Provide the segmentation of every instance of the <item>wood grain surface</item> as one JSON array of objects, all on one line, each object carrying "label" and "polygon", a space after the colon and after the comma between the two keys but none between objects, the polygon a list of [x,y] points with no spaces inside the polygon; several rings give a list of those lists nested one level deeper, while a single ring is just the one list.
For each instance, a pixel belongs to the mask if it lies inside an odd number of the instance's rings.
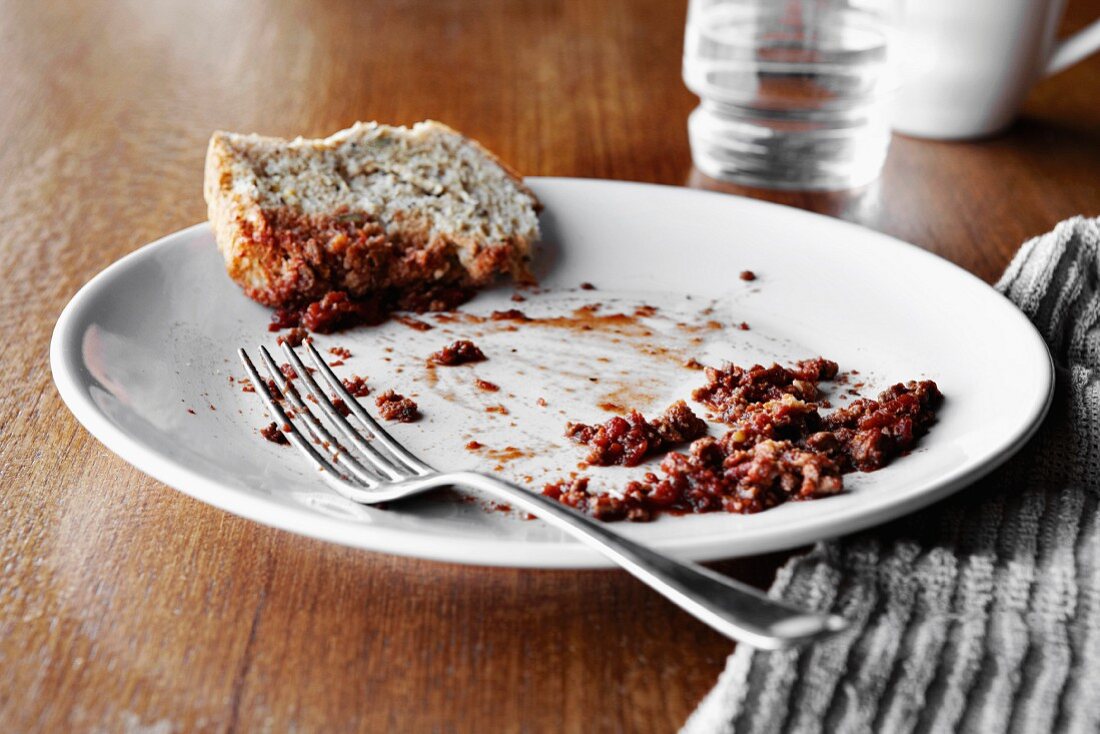
[{"label": "wood grain surface", "polygon": [[[283,2],[197,0],[0,2],[0,316],[4,337],[0,421],[0,731],[670,731],[678,727],[714,681],[732,645],[619,572],[531,572],[461,567],[353,551],[260,526],[207,507],[142,475],[105,450],[69,415],[52,385],[47,356],[50,332],[62,307],[82,283],[139,245],[205,218],[200,186],[205,142],[214,128],[288,135],[324,135],[360,119],[402,123],[433,117],[475,136],[525,174],[603,177],[717,188],[829,213],[915,242],[993,281],[1021,242],[1073,214],[1100,215],[1100,57],[1037,86],[1020,121],[1004,136],[963,145],[895,138],[882,180],[862,191],[828,195],[776,194],[713,184],[691,170],[684,122],[695,102],[679,80],[684,3],[664,0],[430,0]],[[766,587],[784,554],[719,564],[721,571]],[[1065,31],[1100,15],[1100,0],[1070,0]]]}]

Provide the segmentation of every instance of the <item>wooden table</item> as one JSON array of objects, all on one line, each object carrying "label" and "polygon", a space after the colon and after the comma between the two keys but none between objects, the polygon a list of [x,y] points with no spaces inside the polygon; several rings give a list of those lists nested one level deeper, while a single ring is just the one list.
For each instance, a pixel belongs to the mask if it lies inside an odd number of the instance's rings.
[{"label": "wooden table", "polygon": [[[678,727],[716,678],[732,645],[619,572],[548,572],[471,568],[390,557],[342,548],[256,525],[201,504],[138,473],[91,438],[64,408],[50,380],[46,346],[57,314],[77,288],[110,262],[159,236],[205,218],[200,188],[205,141],[213,128],[291,135],[324,135],[360,119],[406,123],[431,116],[471,134],[526,174],[604,177],[721,188],[828,213],[913,241],[993,281],[1021,241],[1074,214],[1100,215],[1100,57],[1037,87],[1020,122],[1007,135],[983,142],[947,145],[896,137],[881,181],[861,192],[829,195],[773,194],[717,186],[691,171],[684,121],[695,102],[679,81],[683,4],[657,0],[531,0],[275,3],[205,0],[146,3],[0,1],[0,312],[5,334],[0,424],[0,731],[392,730],[409,731],[668,731]],[[722,571],[765,587],[785,554],[718,564]],[[1100,0],[1070,2],[1066,31],[1100,14]]]}]

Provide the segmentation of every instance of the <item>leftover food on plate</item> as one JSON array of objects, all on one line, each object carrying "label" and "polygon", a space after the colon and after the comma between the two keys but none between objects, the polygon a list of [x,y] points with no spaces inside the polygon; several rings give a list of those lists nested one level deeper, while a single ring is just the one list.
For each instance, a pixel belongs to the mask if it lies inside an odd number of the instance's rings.
[{"label": "leftover food on plate", "polygon": [[[577,307],[569,316],[533,318],[517,308],[494,311],[485,318],[452,310],[503,273],[530,285],[527,264],[538,233],[538,202],[519,177],[477,143],[440,123],[428,121],[406,128],[362,122],[322,140],[291,140],[217,132],[208,145],[204,190],[217,241],[229,274],[252,299],[275,309],[271,330],[289,329],[278,340],[295,346],[310,338],[308,332],[329,332],[357,324],[378,324],[396,311],[451,311],[437,316],[438,323],[497,323],[507,330],[550,327],[589,330],[609,327],[648,338],[654,335],[638,320],[658,313],[653,305],[638,306],[633,313],[602,313],[598,302]],[[718,437],[708,435],[708,424],[681,398],[650,421],[640,411],[615,405],[618,414],[602,423],[567,422],[565,437],[587,450],[579,467],[634,466],[667,451],[657,467],[615,492],[601,491],[590,478],[576,473],[544,485],[543,493],[602,519],[649,520],[661,513],[758,512],[790,500],[809,500],[842,492],[844,472],[877,470],[912,448],[933,423],[942,397],[934,381],[895,384],[874,399],[860,398],[835,410],[819,389],[819,382],[840,380],[838,363],[819,357],[790,365],[705,367],[705,382],[689,394],[725,432]],[[486,354],[470,339],[458,339],[427,356],[427,369],[485,362]],[[413,423],[421,416],[417,402],[390,389],[374,397],[375,406],[384,420]],[[412,331],[430,332],[434,325],[403,312],[395,318]],[[370,392],[361,376],[344,382],[358,398]],[[475,375],[473,383],[480,392],[498,393],[501,386]],[[269,441],[286,441],[274,423],[261,431]],[[484,412],[507,417],[509,410],[503,403],[485,406]],[[757,282],[757,272],[742,270],[739,280]],[[514,294],[518,304],[540,295],[535,287],[528,296]],[[682,363],[688,369],[704,368],[693,356]],[[699,328],[722,329],[712,318]]]},{"label": "leftover food on plate", "polygon": [[720,438],[705,436],[694,441],[686,453],[670,452],[660,461],[660,475],[649,471],[640,481],[631,481],[620,495],[591,489],[588,477],[575,476],[547,484],[542,493],[605,520],[649,520],[663,511],[680,514],[720,511],[748,514],[762,511],[787,501],[816,499],[843,491],[842,473],[877,470],[913,447],[930,428],[943,397],[934,381],[914,381],[890,387],[873,400],[860,398],[823,416],[813,399],[818,394],[817,381],[837,376],[838,364],[819,358],[799,362],[792,368],[754,366],[747,370],[735,365],[707,369],[708,384],[694,391],[693,398],[718,411],[717,418],[730,427]]}]

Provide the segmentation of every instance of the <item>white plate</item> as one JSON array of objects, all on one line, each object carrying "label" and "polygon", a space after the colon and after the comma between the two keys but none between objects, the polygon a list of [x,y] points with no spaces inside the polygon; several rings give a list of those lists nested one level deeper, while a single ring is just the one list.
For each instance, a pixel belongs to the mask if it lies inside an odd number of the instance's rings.
[{"label": "white plate", "polygon": [[[759,201],[686,189],[594,180],[532,179],[530,184],[545,205],[538,269],[547,292],[516,305],[509,285],[480,295],[462,309],[477,313],[518,306],[532,315],[566,314],[578,304],[601,301],[603,313],[628,311],[642,302],[659,307],[654,318],[598,322],[593,332],[541,324],[505,332],[506,323],[441,325],[423,333],[397,323],[318,338],[320,347],[346,346],[354,355],[338,373],[367,375],[375,390],[391,387],[416,395],[426,418],[392,428],[397,437],[438,468],[489,468],[534,486],[574,468],[582,453],[560,436],[565,421],[607,418],[597,404],[607,400],[654,413],[702,381],[701,373],[681,366],[686,355],[713,363],[727,357],[746,364],[824,355],[860,371],[867,395],[892,382],[925,377],[936,380],[947,397],[938,423],[912,454],[875,473],[847,475],[845,494],[811,502],[790,503],[759,514],[666,517],[649,524],[620,523],[615,529],[682,558],[713,559],[789,548],[877,524],[927,505],[985,474],[1017,450],[1036,429],[1052,399],[1053,371],[1047,348],[1026,318],[1002,296],[968,273],[918,248],[848,223]],[[265,328],[270,312],[248,300],[227,277],[206,224],[165,237],[118,261],[81,289],[59,318],[51,345],[51,365],[60,393],[75,415],[104,444],[140,470],[202,501],[268,525],[343,544],[380,551],[465,563],[541,567],[603,566],[602,557],[539,522],[444,498],[426,499],[384,510],[357,506],[329,492],[293,450],[263,441],[256,429],[267,423],[258,398],[228,379],[244,375],[234,350],[275,341]],[[471,335],[491,359],[479,365],[437,369],[434,386],[422,358],[459,335]],[[614,486],[646,469],[599,469],[595,481]],[[500,384],[499,394],[473,388],[474,376]],[[491,456],[464,448],[472,438],[497,451]],[[676,327],[677,320],[696,325],[714,319],[723,329]],[[508,407],[508,416],[484,411],[496,402]],[[737,278],[747,268],[760,276],[751,284]],[[584,280],[598,285],[596,292],[576,288]]]}]

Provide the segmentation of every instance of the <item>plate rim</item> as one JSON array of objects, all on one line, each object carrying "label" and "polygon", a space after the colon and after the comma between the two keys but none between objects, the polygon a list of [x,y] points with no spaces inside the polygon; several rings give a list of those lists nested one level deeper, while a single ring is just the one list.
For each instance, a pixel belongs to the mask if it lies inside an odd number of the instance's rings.
[{"label": "plate rim", "polygon": [[[107,266],[77,290],[60,313],[50,340],[50,367],[59,395],[80,424],[112,453],[152,478],[203,503],[263,525],[330,542],[371,551],[460,564],[525,568],[611,568],[615,565],[582,543],[550,543],[496,539],[465,539],[460,543],[425,543],[421,533],[355,523],[284,505],[273,513],[270,501],[217,482],[146,446],[115,425],[82,388],[79,350],[70,350],[82,307],[106,284],[126,271],[133,261],[154,256],[161,249],[195,236],[200,230],[210,233],[209,224],[202,222],[161,237],[134,250]],[[804,518],[793,534],[800,539],[791,543],[785,535],[768,529],[768,537],[748,541],[752,548],[732,548],[720,539],[701,542],[689,536],[662,541],[653,546],[674,556],[694,560],[717,560],[791,549],[883,524],[933,504],[985,476],[1014,456],[1036,434],[1052,404],[1056,379],[1053,358],[1044,340],[1026,315],[995,289],[967,270],[923,248],[862,225],[798,208],[743,196],[670,185],[596,178],[562,177],[526,177],[537,188],[540,184],[570,186],[579,184],[627,188],[662,189],[675,195],[733,198],[749,205],[781,210],[781,215],[830,221],[830,226],[860,230],[954,270],[980,289],[1003,300],[1002,306],[1018,320],[1045,356],[1046,391],[1032,402],[1027,423],[1013,433],[1003,450],[970,468],[948,475],[934,487],[906,500],[879,508],[857,509],[841,517]]]}]

